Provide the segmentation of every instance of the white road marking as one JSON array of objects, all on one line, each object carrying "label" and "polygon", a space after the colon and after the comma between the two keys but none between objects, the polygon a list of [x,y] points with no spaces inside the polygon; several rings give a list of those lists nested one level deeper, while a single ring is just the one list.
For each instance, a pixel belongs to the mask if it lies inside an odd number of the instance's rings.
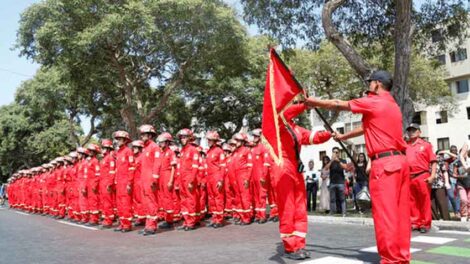
[{"label": "white road marking", "polygon": [[327,257],[306,261],[299,264],[363,264],[364,262],[357,260],[348,259],[344,258],[341,258],[329,256]]},{"label": "white road marking", "polygon": [[453,234],[466,235],[470,235],[470,232],[464,231],[448,230],[440,230],[442,231],[438,231],[438,233]]},{"label": "white road marking", "polygon": [[438,237],[424,236],[422,236],[412,237],[411,241],[414,242],[424,243],[441,245],[447,243],[457,240],[453,238]]},{"label": "white road marking", "polygon": [[[359,250],[359,251],[364,252],[374,253],[378,253],[378,250],[376,246],[372,246],[374,247],[364,248]],[[414,253],[422,250],[420,249],[414,248],[410,248],[410,253]]]},{"label": "white road marking", "polygon": [[30,216],[30,214],[22,212],[16,211],[14,211],[15,213],[23,215]]},{"label": "white road marking", "polygon": [[85,226],[77,224],[71,223],[64,221],[56,221],[63,224],[74,226],[77,227],[79,227],[91,230],[98,231],[98,229],[97,228]]}]

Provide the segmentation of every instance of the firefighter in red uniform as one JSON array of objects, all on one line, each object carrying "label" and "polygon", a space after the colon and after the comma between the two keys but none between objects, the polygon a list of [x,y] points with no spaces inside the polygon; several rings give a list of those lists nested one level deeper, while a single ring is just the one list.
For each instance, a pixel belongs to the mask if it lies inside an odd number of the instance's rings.
[{"label": "firefighter in red uniform", "polygon": [[100,188],[100,197],[102,214],[103,220],[101,224],[103,228],[111,228],[113,222],[115,218],[114,212],[115,186],[115,175],[116,171],[115,163],[116,165],[113,149],[114,149],[112,140],[108,139],[103,139],[101,142],[101,146],[103,154],[103,158],[100,164],[101,174],[99,186]]},{"label": "firefighter in red uniform", "polygon": [[128,232],[132,230],[131,222],[133,218],[132,213],[132,194],[134,169],[134,157],[131,149],[126,145],[131,141],[129,135],[126,131],[115,131],[113,137],[118,143],[118,148],[116,152],[116,174],[115,178],[116,190],[117,213],[120,221],[119,226],[113,231],[120,232]]},{"label": "firefighter in red uniform", "polygon": [[266,202],[269,185],[268,186],[269,182],[267,178],[270,164],[269,163],[269,154],[267,150],[263,144],[260,144],[261,134],[262,133],[261,129],[256,129],[252,131],[254,147],[252,148],[253,162],[253,168],[252,177],[254,202],[255,206],[255,221],[261,224],[267,222],[266,211]]},{"label": "firefighter in red uniform", "polygon": [[150,125],[143,125],[139,128],[141,139],[144,143],[144,147],[142,152],[141,165],[141,178],[143,194],[144,207],[146,214],[146,218],[145,227],[143,231],[143,236],[155,234],[157,228],[158,206],[157,188],[158,180],[158,175],[153,173],[156,153],[159,153],[159,148],[153,139],[155,138],[156,134],[155,128]]},{"label": "firefighter in red uniform", "polygon": [[236,203],[236,209],[241,220],[235,224],[246,225],[251,224],[252,220],[252,214],[253,210],[252,201],[252,195],[250,189],[250,185],[252,172],[252,168],[253,164],[251,150],[247,147],[245,145],[247,141],[247,135],[243,133],[238,133],[233,136],[233,138],[236,142],[235,150],[233,152],[233,158],[232,162],[233,166],[233,172],[236,178],[235,187],[235,192],[237,196]]},{"label": "firefighter in red uniform", "polygon": [[86,166],[87,168],[87,157],[90,151],[80,146],[77,150],[79,157],[79,164],[77,170],[77,178],[79,194],[78,201],[79,209],[80,223],[87,224],[89,220],[88,201],[87,175]]},{"label": "firefighter in red uniform", "polygon": [[197,174],[199,170],[199,153],[195,145],[192,143],[194,139],[192,131],[186,128],[179,131],[177,135],[182,145],[180,156],[180,171],[181,205],[181,209],[184,220],[184,222],[181,228],[187,231],[195,229],[197,222],[197,202],[198,200],[196,186],[197,188]]},{"label": "firefighter in red uniform", "polygon": [[215,131],[207,131],[206,137],[208,141],[209,149],[207,152],[206,160],[207,168],[207,183],[209,210],[212,215],[210,226],[217,228],[223,227],[225,194],[224,181],[226,166],[225,154],[221,147],[217,144],[220,140],[219,134]]},{"label": "firefighter in red uniform", "polygon": [[57,204],[57,218],[62,220],[65,216],[66,210],[66,203],[65,205],[66,199],[65,200],[66,184],[65,179],[66,173],[65,160],[62,156],[57,159],[58,164],[56,170],[56,182]]},{"label": "firefighter in red uniform", "polygon": [[410,263],[410,236],[411,232],[410,215],[410,205],[409,166],[403,153],[407,146],[403,139],[402,126],[402,116],[399,107],[390,93],[393,83],[391,75],[385,71],[376,71],[368,78],[369,86],[368,96],[350,101],[332,100],[321,100],[311,97],[307,99],[306,105],[312,107],[319,107],[329,109],[349,111],[362,114],[363,125],[345,134],[336,133],[335,140],[344,140],[364,134],[366,142],[367,153],[372,161],[369,185],[372,203],[372,208],[378,251],[381,258],[381,263]]},{"label": "firefighter in red uniform", "polygon": [[141,140],[136,140],[131,143],[134,155],[135,163],[134,177],[133,192],[133,210],[135,219],[134,222],[134,226],[145,226],[145,210],[143,202],[143,194],[141,178],[141,170],[142,150],[144,147],[144,142]]},{"label": "firefighter in red uniform", "polygon": [[158,171],[154,171],[154,174],[159,175],[159,184],[158,188],[159,196],[159,206],[163,212],[162,214],[164,221],[159,227],[165,229],[172,228],[173,224],[174,213],[174,191],[175,175],[177,162],[175,154],[170,147],[170,143],[173,142],[173,137],[168,132],[164,132],[158,136],[157,140],[160,150],[158,157],[156,159],[158,163]]},{"label": "firefighter in red uniform", "polygon": [[[422,233],[426,233],[431,227],[432,216],[431,207],[431,185],[436,177],[437,163],[437,159],[430,143],[420,138],[421,132],[420,128],[418,124],[410,124],[406,130],[409,139],[408,146],[406,153],[407,160],[410,165],[410,204],[411,226],[413,230],[418,230]],[[430,164],[431,166],[431,174],[430,171]]]},{"label": "firefighter in red uniform", "polygon": [[71,201],[72,213],[73,215],[71,219],[72,222],[76,222],[80,221],[79,195],[79,193],[78,170],[80,166],[80,162],[78,153],[75,151],[69,154],[73,161],[73,165],[71,169],[71,188],[69,189],[71,194]]},{"label": "firefighter in red uniform", "polygon": [[86,172],[87,194],[89,217],[89,226],[97,226],[99,223],[100,213],[99,209],[99,182],[101,175],[100,165],[99,161],[96,157],[97,154],[101,153],[101,149],[98,145],[94,144],[88,144],[87,148],[89,152],[89,156],[87,159]]},{"label": "firefighter in red uniform", "polygon": [[64,174],[65,188],[65,201],[66,215],[68,220],[71,220],[73,217],[73,212],[72,203],[73,197],[72,182],[73,164],[74,160],[68,155],[63,157],[66,162]]},{"label": "firefighter in red uniform", "polygon": [[173,222],[177,222],[181,221],[182,218],[181,213],[181,208],[180,189],[181,191],[180,185],[181,187],[180,180],[180,172],[179,168],[180,168],[179,162],[180,150],[178,146],[174,145],[170,145],[170,149],[175,153],[175,159],[176,163],[175,167],[174,180],[172,196],[174,213],[173,214]]},{"label": "firefighter in red uniform", "polygon": [[206,154],[204,149],[200,146],[196,146],[197,149],[200,155],[199,158],[199,165],[197,177],[196,176],[197,188],[196,187],[198,199],[196,212],[198,216],[198,221],[205,219],[207,212],[207,178],[206,180],[207,173],[206,166],[207,168],[206,161]]},{"label": "firefighter in red uniform", "polygon": [[225,197],[224,204],[224,218],[229,219],[233,218],[233,207],[234,201],[233,194],[234,192],[231,180],[229,176],[229,168],[231,168],[232,164],[231,159],[232,161],[232,157],[231,155],[232,151],[232,147],[227,143],[222,144],[222,148],[224,152],[225,157],[224,182]]}]

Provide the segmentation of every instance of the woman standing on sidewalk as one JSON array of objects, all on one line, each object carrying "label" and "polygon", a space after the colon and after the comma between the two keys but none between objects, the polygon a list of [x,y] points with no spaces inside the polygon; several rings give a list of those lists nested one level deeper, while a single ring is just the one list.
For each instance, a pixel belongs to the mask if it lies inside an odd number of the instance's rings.
[{"label": "woman standing on sidewalk", "polygon": [[454,168],[454,175],[457,179],[457,190],[460,197],[460,202],[461,210],[460,208],[461,218],[461,222],[466,222],[469,220],[470,202],[470,177],[468,176],[470,171],[469,147],[469,143],[467,141],[460,152],[460,164],[463,169],[458,169],[456,165]]},{"label": "woman standing on sidewalk", "polygon": [[[441,155],[437,155],[438,163],[436,177],[432,184],[431,195],[432,217],[435,220],[439,220],[441,219],[446,220],[450,220],[450,217],[448,209],[448,199],[446,194],[448,189],[450,189],[449,179],[447,171],[448,166],[447,161],[450,157],[446,153]],[[436,151],[436,154],[439,154],[439,151]]]},{"label": "woman standing on sidewalk", "polygon": [[329,157],[325,155],[322,159],[322,160],[321,181],[322,179],[320,190],[320,199],[319,210],[324,212],[329,213],[330,207],[330,198],[328,186],[329,186],[329,169],[324,167],[330,162],[330,158]]}]

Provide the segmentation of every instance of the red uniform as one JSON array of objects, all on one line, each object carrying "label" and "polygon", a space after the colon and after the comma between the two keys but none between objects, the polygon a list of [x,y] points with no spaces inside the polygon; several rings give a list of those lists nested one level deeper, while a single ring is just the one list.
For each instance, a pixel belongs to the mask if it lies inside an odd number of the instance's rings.
[{"label": "red uniform", "polygon": [[[381,257],[381,263],[410,263],[410,237],[411,233],[410,216],[410,207],[409,166],[404,155],[399,155],[406,150],[406,144],[403,140],[402,129],[402,116],[399,108],[391,94],[385,91],[377,94],[370,94],[366,97],[349,101],[349,105],[353,113],[359,113],[363,115],[362,119],[367,151],[372,160],[370,177],[370,191],[372,203],[372,207],[378,251]],[[388,156],[379,158],[377,155],[388,152]]]},{"label": "red uniform", "polygon": [[227,216],[231,216],[236,219],[240,219],[240,217],[237,211],[236,210],[236,202],[237,204],[236,192],[235,192],[237,184],[236,185],[236,180],[234,168],[233,158],[233,154],[230,154],[226,159],[225,183],[226,189],[225,212]]},{"label": "red uniform", "polygon": [[80,166],[80,161],[77,161],[73,166],[71,170],[71,182],[72,180],[70,191],[72,193],[71,198],[72,199],[71,204],[73,216],[74,221],[79,221],[81,216],[80,211],[79,203],[80,189],[79,191],[78,173]]},{"label": "red uniform", "polygon": [[103,219],[102,226],[111,226],[115,217],[114,213],[115,185],[115,177],[116,169],[115,164],[114,152],[107,152],[103,158],[100,165],[101,170],[100,185],[100,195],[101,207]]},{"label": "red uniform", "polygon": [[168,224],[173,223],[174,213],[174,187],[170,191],[168,188],[168,184],[170,181],[171,177],[175,175],[175,171],[177,163],[175,153],[171,149],[167,147],[159,153],[158,157],[156,158],[159,165],[158,167],[159,171],[155,174],[159,175],[159,201],[159,206],[163,211],[163,217]]},{"label": "red uniform", "polygon": [[65,190],[65,207],[67,212],[67,216],[69,220],[74,218],[73,211],[72,203],[74,194],[72,188],[73,188],[72,183],[73,185],[72,179],[73,165],[66,165],[64,172]]},{"label": "red uniform", "polygon": [[257,144],[252,150],[253,160],[252,183],[253,198],[255,207],[255,220],[266,220],[266,203],[268,187],[267,176],[269,164],[269,155],[266,148],[261,144]]},{"label": "red uniform", "polygon": [[[223,223],[224,209],[225,190],[223,185],[224,181],[226,164],[224,151],[217,145],[213,145],[208,151],[205,161],[207,166],[207,188],[208,194],[209,210],[212,214],[212,223],[217,224]],[[222,184],[221,188],[217,188],[217,183]]]},{"label": "red uniform", "polygon": [[132,190],[134,171],[134,158],[131,149],[124,145],[117,150],[116,155],[116,178],[115,176],[116,188],[117,214],[120,220],[120,228],[124,230],[131,229],[131,222],[133,217],[132,210],[132,192],[128,191],[129,186]]},{"label": "red uniform", "polygon": [[[157,220],[159,207],[158,206],[158,198],[156,190],[158,186],[158,181],[159,175],[153,173],[155,162],[155,157],[160,151],[160,149],[156,143],[151,140],[145,141],[145,144],[142,153],[141,178],[144,198],[144,203],[146,214],[146,218],[145,229],[151,231],[156,230],[157,226]],[[155,186],[154,188],[151,186]]]},{"label": "red uniform", "polygon": [[236,196],[236,210],[240,218],[241,222],[246,224],[251,222],[252,213],[253,209],[252,204],[252,197],[249,184],[251,181],[252,167],[253,167],[251,150],[247,147],[243,146],[239,146],[233,153],[232,161],[234,173],[236,178],[236,184],[235,188]]},{"label": "red uniform", "polygon": [[57,203],[57,207],[58,211],[57,214],[60,218],[64,218],[65,216],[66,210],[66,206],[65,201],[66,203],[65,195],[66,189],[65,182],[66,170],[65,166],[61,166],[56,169],[56,185]]},{"label": "red uniform", "polygon": [[96,157],[88,157],[86,163],[85,172],[87,191],[88,209],[90,217],[89,221],[92,224],[98,224],[99,220],[99,189],[100,169],[99,162]]},{"label": "red uniform", "polygon": [[[184,226],[192,228],[194,227],[197,221],[197,203],[198,199],[197,194],[197,174],[199,170],[199,153],[196,147],[193,144],[189,143],[183,147],[181,151],[180,161],[180,182],[181,208],[182,214],[184,218]],[[192,189],[189,188],[190,183],[192,185]]]},{"label": "red uniform", "polygon": [[175,159],[176,163],[175,167],[174,186],[172,194],[173,205],[174,211],[173,216],[173,220],[174,222],[182,220],[181,219],[181,203],[180,192],[181,188],[180,177],[180,170],[179,159],[175,152]]},{"label": "red uniform", "polygon": [[137,153],[135,156],[135,169],[134,174],[133,197],[133,209],[134,215],[137,219],[136,221],[136,225],[142,224],[145,223],[146,213],[143,198],[142,181],[141,177],[142,157],[142,153]]},{"label": "red uniform", "polygon": [[411,178],[410,187],[411,226],[416,229],[421,228],[430,229],[432,220],[431,203],[431,199],[430,195],[431,189],[429,184],[424,180],[430,177],[430,165],[432,162],[436,162],[436,156],[432,149],[432,145],[428,142],[420,138],[419,138],[413,143],[409,143],[406,152],[407,160],[410,166],[410,174]]},{"label": "red uniform", "polygon": [[79,193],[78,205],[79,204],[80,219],[82,223],[87,223],[89,220],[88,202],[87,183],[87,175],[86,170],[87,162],[86,157],[78,162],[77,174],[77,178]]},{"label": "red uniform", "polygon": [[268,187],[268,200],[270,208],[269,216],[271,221],[277,218],[278,218],[278,208],[277,204],[276,185],[275,186],[276,181],[275,176],[276,178],[276,173],[275,173],[278,169],[278,168],[271,156],[268,156],[267,160],[267,164],[270,164],[267,168],[266,180],[266,184]]},{"label": "red uniform", "polygon": [[308,225],[307,221],[306,202],[306,188],[302,173],[298,171],[299,161],[299,156],[301,145],[318,144],[328,141],[331,136],[329,132],[313,132],[299,126],[291,121],[296,115],[304,111],[305,107],[303,105],[290,108],[296,113],[285,111],[285,117],[289,122],[291,132],[286,129],[281,130],[280,138],[283,142],[283,146],[291,145],[296,139],[297,143],[297,154],[295,147],[285,148],[282,149],[282,162],[274,173],[276,174],[275,179],[276,192],[278,201],[279,216],[280,224],[280,232],[286,252],[294,252],[305,248],[305,240]]},{"label": "red uniform", "polygon": [[207,197],[208,199],[207,190],[207,170],[206,159],[201,156],[200,155],[199,164],[199,171],[197,176],[197,180],[196,180],[198,184],[197,192],[198,200],[197,207],[196,211],[198,212],[199,219],[204,219],[207,212]]}]

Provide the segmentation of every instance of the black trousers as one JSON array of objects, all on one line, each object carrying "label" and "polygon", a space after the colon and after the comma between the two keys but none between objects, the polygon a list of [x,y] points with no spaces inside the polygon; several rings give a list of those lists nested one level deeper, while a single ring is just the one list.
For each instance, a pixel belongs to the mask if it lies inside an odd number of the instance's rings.
[{"label": "black trousers", "polygon": [[307,211],[316,211],[317,197],[318,188],[318,184],[316,183],[307,183],[306,189],[307,195]]},{"label": "black trousers", "polygon": [[448,209],[448,203],[447,192],[445,188],[441,188],[439,189],[432,189],[431,192],[431,198],[432,214],[432,218],[435,220],[443,219],[444,220],[450,220],[450,217]]}]

